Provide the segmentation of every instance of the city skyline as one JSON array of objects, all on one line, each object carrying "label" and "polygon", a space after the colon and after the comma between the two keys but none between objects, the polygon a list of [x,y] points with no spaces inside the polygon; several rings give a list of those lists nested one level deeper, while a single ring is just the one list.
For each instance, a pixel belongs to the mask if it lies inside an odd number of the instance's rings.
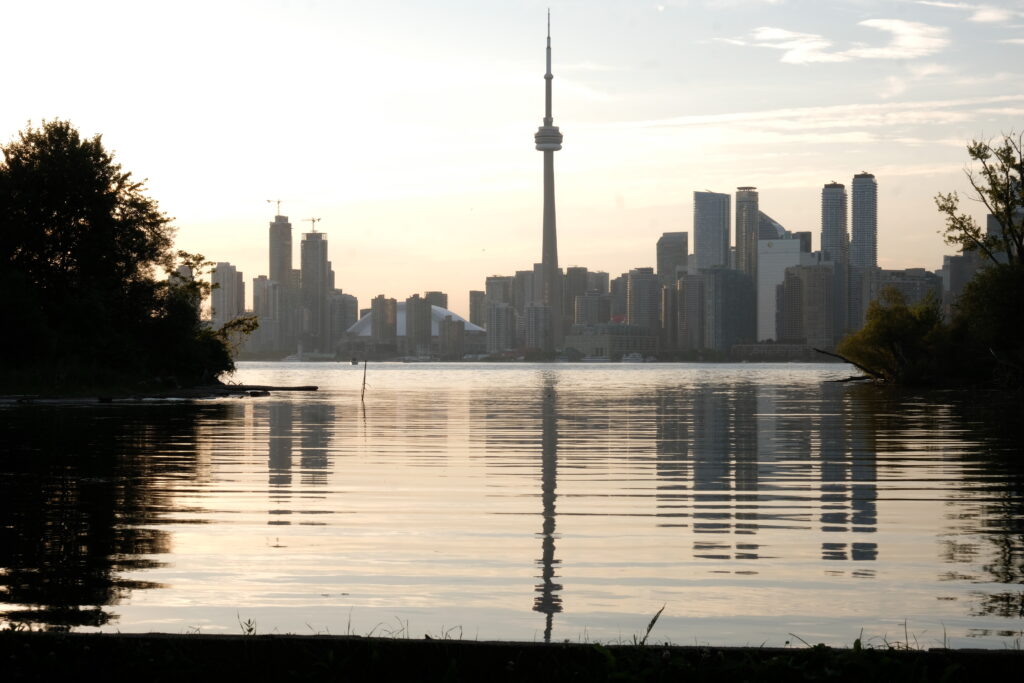
[{"label": "city skyline", "polygon": [[[274,218],[266,199],[283,199],[280,211],[297,227],[309,216],[322,216],[338,286],[366,303],[379,293],[400,298],[430,289],[449,292],[452,310],[468,316],[468,293],[491,274],[510,273],[537,261],[542,208],[536,157],[526,146],[539,109],[537,52],[547,3],[478,6],[446,1],[426,8],[409,4],[245,3],[155,5],[129,12],[125,3],[101,2],[85,7],[57,2],[53,7],[18,6],[3,10],[9,24],[27,26],[4,42],[5,56],[31,56],[31,64],[11,75],[10,90],[20,93],[0,117],[8,140],[27,122],[66,117],[87,135],[97,133],[176,221],[177,247],[235,265],[249,279],[267,271],[266,224]],[[849,186],[854,175],[866,170],[878,178],[878,266],[938,268],[951,249],[937,235],[943,223],[931,200],[938,191],[964,190],[965,145],[1019,127],[1024,108],[1017,62],[1024,11],[1020,3],[838,2],[823,6],[800,2],[717,1],[642,6],[621,2],[551,2],[553,30],[558,37],[559,118],[571,132],[571,145],[559,157],[560,266],[583,265],[615,275],[655,264],[655,243],[663,232],[689,232],[694,246],[692,192],[708,190],[732,195],[738,186],[758,187],[760,208],[791,230],[819,233],[819,190],[830,180]],[[44,41],[32,26],[48,27]]]}]

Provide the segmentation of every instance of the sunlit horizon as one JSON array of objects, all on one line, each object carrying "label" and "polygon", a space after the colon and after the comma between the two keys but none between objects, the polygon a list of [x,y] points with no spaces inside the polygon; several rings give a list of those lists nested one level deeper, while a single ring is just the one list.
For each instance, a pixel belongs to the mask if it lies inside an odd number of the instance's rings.
[{"label": "sunlit horizon", "polygon": [[566,139],[555,161],[560,266],[580,265],[612,274],[654,264],[655,242],[666,231],[692,231],[692,192],[706,189],[733,194],[737,186],[757,186],[762,210],[793,231],[810,230],[818,249],[821,186],[867,170],[878,178],[880,267],[937,269],[953,248],[943,244],[933,198],[938,192],[965,191],[966,144],[1023,128],[1024,99],[1018,55],[1024,47],[1024,5],[1018,2],[982,3],[760,0],[473,3],[448,0],[427,5],[403,2],[246,2],[137,4],[122,2],[23,4],[2,10],[9,30],[1,49],[8,63],[21,65],[8,73],[10,100],[0,115],[0,138],[10,140],[29,122],[67,118],[85,135],[100,134],[118,162],[141,180],[178,228],[176,247],[237,266],[250,281],[268,270],[267,230],[277,198],[293,224],[296,268],[300,236],[318,216],[317,230],[327,233],[337,287],[358,297],[362,308],[378,293],[399,299],[428,290],[447,291],[451,309],[466,316],[468,289],[483,289],[486,276],[529,268],[541,255],[541,158],[531,140],[543,114],[545,10],[551,4],[555,119]]}]

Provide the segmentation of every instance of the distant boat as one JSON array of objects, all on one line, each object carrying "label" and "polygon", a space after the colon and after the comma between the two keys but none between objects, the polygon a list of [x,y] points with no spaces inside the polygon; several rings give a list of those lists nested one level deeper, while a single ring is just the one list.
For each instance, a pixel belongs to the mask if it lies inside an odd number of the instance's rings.
[{"label": "distant boat", "polygon": [[639,363],[646,362],[642,354],[638,352],[631,352],[623,355],[620,362],[627,363]]},{"label": "distant boat", "polygon": [[358,359],[353,357],[351,360],[351,365],[356,366],[360,365],[359,364],[359,360]]},{"label": "distant boat", "polygon": [[584,363],[606,363],[611,362],[609,358],[605,356],[586,356],[579,360]]}]

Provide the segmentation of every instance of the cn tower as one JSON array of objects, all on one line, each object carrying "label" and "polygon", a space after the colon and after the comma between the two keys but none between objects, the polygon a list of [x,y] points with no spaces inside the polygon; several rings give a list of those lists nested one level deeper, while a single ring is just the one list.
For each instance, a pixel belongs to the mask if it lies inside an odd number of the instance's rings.
[{"label": "cn tower", "polygon": [[557,127],[553,125],[552,108],[552,89],[550,15],[549,11],[547,37],[545,87],[545,114],[542,126],[538,128],[535,138],[536,149],[544,153],[544,176],[543,232],[542,263],[543,288],[541,303],[547,307],[549,312],[549,333],[545,335],[544,351],[552,352],[561,345],[563,334],[562,295],[562,280],[558,261],[554,188],[553,153],[561,149],[562,135]]}]

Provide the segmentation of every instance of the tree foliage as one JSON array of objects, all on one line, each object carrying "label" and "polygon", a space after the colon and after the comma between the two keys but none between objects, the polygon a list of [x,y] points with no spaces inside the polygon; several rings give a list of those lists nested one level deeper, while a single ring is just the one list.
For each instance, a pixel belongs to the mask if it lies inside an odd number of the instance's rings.
[{"label": "tree foliage", "polygon": [[906,384],[935,383],[995,383],[1019,388],[1024,382],[1024,181],[1024,139],[1012,133],[995,142],[973,141],[966,149],[975,167],[965,169],[973,195],[968,198],[980,202],[992,217],[993,225],[982,228],[972,216],[961,210],[957,192],[936,195],[935,201],[947,224],[943,232],[947,244],[959,246],[965,252],[979,254],[985,262],[954,304],[951,321],[944,323],[935,300],[908,307],[896,291],[884,291],[870,306],[864,328],[843,340],[837,351],[887,381]]},{"label": "tree foliage", "polygon": [[0,382],[54,386],[121,383],[160,378],[183,384],[212,379],[233,368],[231,354],[222,336],[204,328],[199,318],[199,303],[205,292],[200,280],[164,275],[171,273],[179,257],[197,273],[204,265],[202,257],[172,252],[174,232],[170,219],[145,192],[144,184],[122,169],[104,147],[99,136],[84,140],[69,122],[55,121],[22,130],[14,140],[0,149],[0,283],[3,320],[12,322],[0,339],[0,352],[7,361]]},{"label": "tree foliage", "polygon": [[946,218],[946,226],[943,233],[947,244],[960,246],[963,250],[980,252],[992,264],[1020,265],[1024,256],[1024,154],[1024,139],[1021,134],[1009,133],[998,142],[972,141],[967,148],[969,157],[979,168],[966,168],[965,173],[973,192],[969,199],[980,202],[996,222],[997,229],[991,234],[960,208],[958,192],[939,193],[935,199],[938,209]]},{"label": "tree foliage", "polygon": [[902,384],[925,384],[934,382],[941,372],[948,353],[949,330],[943,323],[939,304],[932,295],[916,305],[908,306],[902,293],[894,288],[885,288],[869,306],[865,324],[859,331],[844,338],[837,349],[838,353],[887,381]]}]

